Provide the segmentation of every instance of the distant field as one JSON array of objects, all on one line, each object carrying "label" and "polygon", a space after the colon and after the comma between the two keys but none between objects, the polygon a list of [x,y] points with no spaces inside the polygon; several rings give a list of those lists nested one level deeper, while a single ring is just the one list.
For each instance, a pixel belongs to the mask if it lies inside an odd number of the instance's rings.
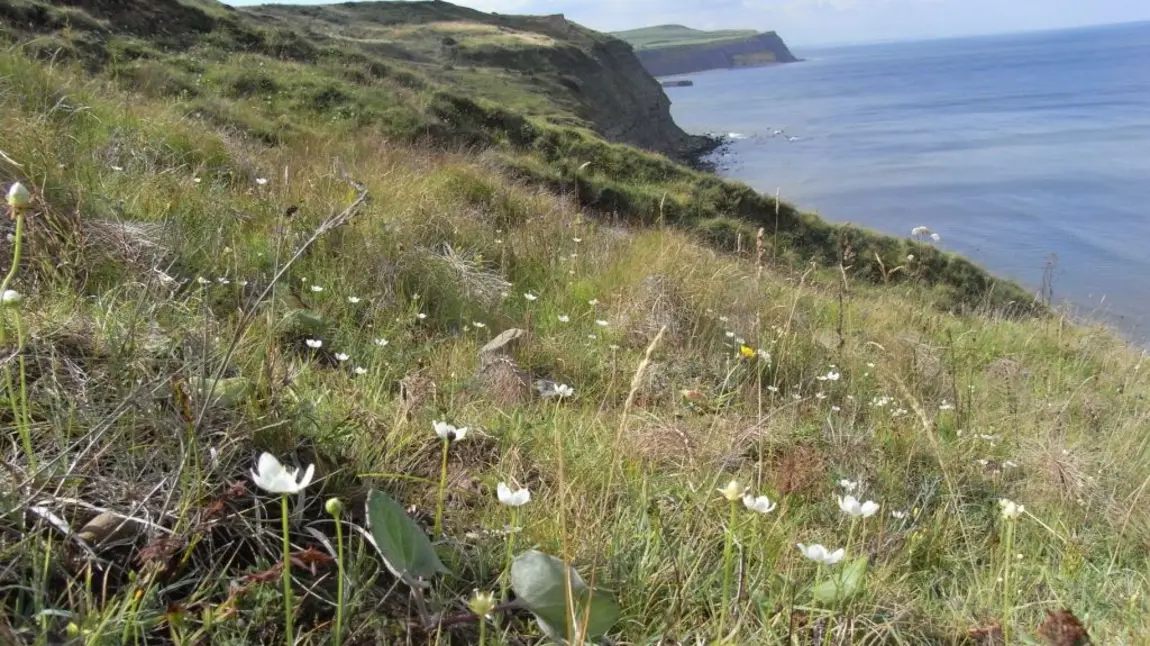
[{"label": "distant field", "polygon": [[759,33],[753,30],[726,30],[706,31],[693,29],[679,25],[662,25],[657,26],[613,33],[613,35],[629,43],[638,50],[663,48],[684,45],[701,44],[752,37]]}]

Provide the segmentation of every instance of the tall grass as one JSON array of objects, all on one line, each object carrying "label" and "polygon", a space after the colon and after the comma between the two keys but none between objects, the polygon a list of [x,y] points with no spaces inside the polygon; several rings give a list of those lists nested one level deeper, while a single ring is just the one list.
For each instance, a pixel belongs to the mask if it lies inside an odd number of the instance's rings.
[{"label": "tall grass", "polygon": [[[478,638],[476,622],[423,622],[463,610],[474,590],[498,590],[507,540],[561,555],[623,607],[611,636],[627,643],[708,643],[720,628],[732,643],[959,643],[970,634],[1035,635],[1048,610],[1071,609],[1101,644],[1138,644],[1147,633],[1150,524],[1143,512],[1150,466],[1143,355],[1103,329],[1069,325],[1055,317],[1013,318],[991,309],[948,314],[928,281],[878,285],[837,262],[807,269],[719,252],[696,233],[599,219],[568,196],[511,179],[482,155],[319,129],[270,145],[188,117],[180,104],[125,93],[119,86],[7,52],[0,56],[0,181],[26,181],[42,198],[28,220],[26,259],[16,277],[27,341],[0,354],[25,360],[31,454],[20,447],[21,416],[5,408],[0,527],[0,626],[19,643],[44,643],[69,633],[85,643],[267,643],[283,639],[282,598],[276,587],[284,540],[277,502],[257,493],[246,476],[261,450],[317,468],[316,481],[287,518],[299,643],[331,643],[339,587],[345,585],[344,643],[468,643]],[[431,530],[443,448],[431,428],[437,418],[474,429],[448,454],[440,555],[452,571],[415,602],[380,563],[364,537],[363,490],[384,488]],[[868,557],[865,587],[845,605],[812,600],[811,570],[793,544],[846,545],[851,526],[834,501],[840,479],[856,480],[883,511],[850,540],[851,556]],[[577,395],[559,404],[480,378],[477,349],[505,328],[528,326],[530,338],[512,357],[521,372],[573,385]],[[737,515],[735,528],[716,489],[734,477],[780,504],[769,517]],[[1003,594],[999,497],[1023,502],[1028,513],[1010,530],[1009,593]],[[334,527],[321,501],[336,495],[347,501],[343,581],[336,581]],[[490,643],[523,643],[539,633],[529,617],[513,612],[484,638]],[[500,480],[528,486],[533,496],[510,527],[493,491]],[[742,343],[771,355],[752,361],[740,353]],[[331,220],[363,197],[354,218]]]}]

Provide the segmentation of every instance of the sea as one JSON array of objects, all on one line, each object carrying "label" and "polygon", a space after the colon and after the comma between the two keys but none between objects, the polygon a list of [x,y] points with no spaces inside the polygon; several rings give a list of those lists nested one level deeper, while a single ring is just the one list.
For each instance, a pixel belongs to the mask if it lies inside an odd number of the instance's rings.
[{"label": "sea", "polygon": [[1106,323],[1132,339],[1150,339],[1150,22],[1046,32],[796,50],[800,63],[685,75],[694,86],[667,88],[676,122],[687,131],[723,134],[730,142],[717,161],[721,173],[837,222],[847,222],[894,235],[909,235],[913,227],[926,226],[941,236],[940,247],[963,254],[997,275],[1010,278],[1038,292],[1046,284],[1066,311]]}]

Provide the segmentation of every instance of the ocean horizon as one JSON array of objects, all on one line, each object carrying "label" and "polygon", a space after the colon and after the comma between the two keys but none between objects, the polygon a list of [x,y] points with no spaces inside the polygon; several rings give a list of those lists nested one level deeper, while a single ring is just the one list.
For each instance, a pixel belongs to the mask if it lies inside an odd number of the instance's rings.
[{"label": "ocean horizon", "polygon": [[690,74],[694,86],[668,89],[675,121],[688,130],[726,135],[730,143],[716,160],[721,174],[782,198],[831,221],[850,223],[894,235],[908,236],[913,227],[925,226],[940,234],[942,248],[960,253],[997,275],[1017,281],[1037,292],[1050,280],[1055,301],[1077,315],[1104,322],[1131,338],[1146,339],[1150,308],[1150,256],[1142,251],[1150,239],[1150,70],[1150,21],[1049,31],[795,49],[801,63]]}]

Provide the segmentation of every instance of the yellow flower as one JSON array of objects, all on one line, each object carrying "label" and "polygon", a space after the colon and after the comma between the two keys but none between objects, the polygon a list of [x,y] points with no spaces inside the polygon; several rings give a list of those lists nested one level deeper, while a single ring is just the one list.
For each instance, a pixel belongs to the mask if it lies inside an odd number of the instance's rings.
[{"label": "yellow flower", "polygon": [[756,354],[755,350],[749,346],[745,344],[741,346],[739,351],[741,356],[748,359],[753,358]]}]

